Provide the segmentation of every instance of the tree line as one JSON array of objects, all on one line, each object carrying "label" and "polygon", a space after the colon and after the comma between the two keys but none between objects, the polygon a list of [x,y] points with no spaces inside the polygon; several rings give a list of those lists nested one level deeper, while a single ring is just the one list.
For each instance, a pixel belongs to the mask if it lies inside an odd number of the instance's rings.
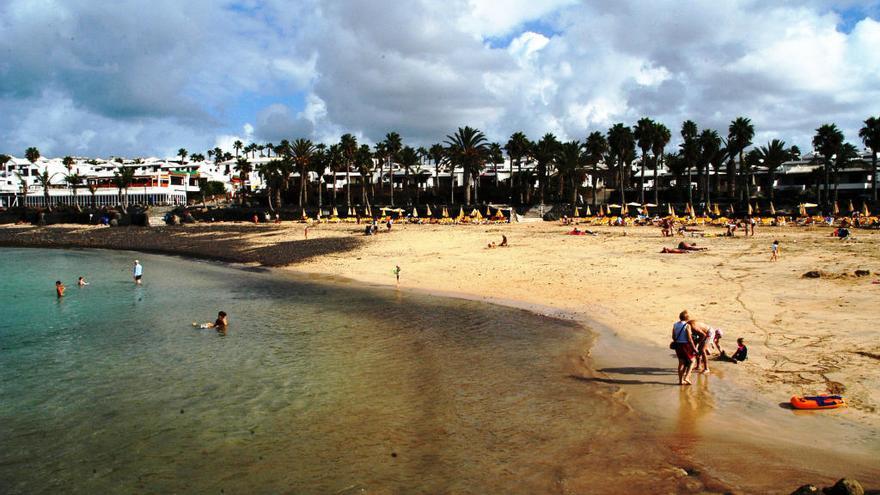
[{"label": "tree line", "polygon": [[[344,205],[368,205],[382,200],[391,203],[419,204],[429,176],[435,178],[430,192],[434,201],[456,203],[456,182],[450,178],[448,191],[440,191],[440,172],[462,173],[465,181],[462,200],[466,204],[480,202],[480,187],[489,187],[489,197],[521,205],[549,201],[576,203],[586,177],[593,206],[597,204],[599,179],[616,192],[614,199],[626,204],[628,191],[634,191],[640,203],[659,203],[658,170],[664,166],[674,175],[679,192],[689,203],[725,200],[743,202],[755,196],[753,175],[760,168],[766,169],[769,178],[768,199],[774,200],[774,176],[783,163],[801,158],[801,150],[776,138],[761,146],[753,146],[755,130],[750,118],[738,117],[729,123],[726,136],[713,129],[700,129],[691,119],[681,123],[679,149],[669,150],[673,132],[663,124],[645,116],[632,127],[617,122],[605,132],[593,131],[582,140],[561,141],[551,132],[532,142],[523,132],[514,132],[505,144],[490,142],[480,130],[465,125],[428,148],[405,145],[399,133],[391,132],[372,147],[358,142],[355,136],[346,132],[336,144],[315,143],[308,139],[282,140],[278,145],[234,142],[232,153],[216,147],[206,152],[208,158],[228,163],[226,174],[235,172],[243,185],[256,167],[249,161],[257,156],[275,158],[255,165],[266,186],[266,199],[271,210],[281,206],[285,200],[302,207],[325,204],[323,180],[328,170],[334,178],[326,203],[337,205],[344,193]],[[838,198],[839,172],[858,158],[858,147],[846,141],[842,132],[834,123],[818,126],[811,144],[820,157],[817,170],[815,199],[823,206]],[[877,176],[877,154],[880,150],[880,117],[869,117],[859,131],[859,138],[872,153],[871,174]],[[113,181],[122,190],[129,186],[134,174],[121,167]],[[500,182],[496,167],[505,161],[505,153],[512,164],[509,179]],[[180,162],[205,160],[205,155],[179,149]],[[64,179],[75,192],[84,179],[72,172]],[[395,164],[403,170],[403,184],[395,188],[392,171]],[[479,176],[490,167],[495,171],[492,183],[484,186]],[[34,164],[40,157],[37,148],[28,148],[24,156]],[[653,171],[652,198],[646,198],[646,176]],[[48,197],[48,171],[36,177]],[[354,171],[361,176],[354,202],[351,175]],[[340,192],[335,177],[342,172],[346,177],[344,191]],[[872,179],[872,200],[877,203],[879,185]],[[65,156],[64,162],[69,171],[74,159]],[[319,176],[318,184],[309,180],[310,174]],[[0,154],[0,166],[10,159]],[[426,165],[433,166],[430,174],[423,173]],[[379,182],[374,184],[373,176],[378,171]],[[725,176],[724,191],[719,180]]]}]

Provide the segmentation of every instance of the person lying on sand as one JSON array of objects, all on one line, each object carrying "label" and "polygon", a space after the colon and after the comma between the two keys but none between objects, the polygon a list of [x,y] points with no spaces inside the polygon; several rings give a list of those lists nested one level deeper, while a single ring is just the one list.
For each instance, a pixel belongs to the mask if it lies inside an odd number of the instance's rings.
[{"label": "person lying on sand", "polygon": [[493,249],[497,247],[496,243],[493,241],[487,245],[488,250],[489,249]]},{"label": "person lying on sand", "polygon": [[581,231],[579,228],[575,227],[572,231],[568,232],[567,235],[575,235],[579,236],[580,235],[585,235],[585,232]]},{"label": "person lying on sand", "polygon": [[663,254],[687,254],[691,251],[682,249],[668,248],[664,247],[661,251],[660,253]]},{"label": "person lying on sand", "polygon": [[690,244],[686,242],[683,241],[679,243],[678,248],[679,249],[691,251],[704,251],[709,249],[705,247],[697,247],[696,243]]}]

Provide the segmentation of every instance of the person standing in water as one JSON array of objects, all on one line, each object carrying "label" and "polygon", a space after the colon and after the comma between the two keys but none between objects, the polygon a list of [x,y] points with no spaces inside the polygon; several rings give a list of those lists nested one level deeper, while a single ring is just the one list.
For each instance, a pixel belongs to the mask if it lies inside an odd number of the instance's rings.
[{"label": "person standing in water", "polygon": [[60,281],[56,281],[55,286],[56,290],[56,294],[58,298],[62,298],[66,289],[63,283],[59,280]]},{"label": "person standing in water", "polygon": [[394,273],[396,277],[396,283],[399,288],[401,268],[397,264],[394,270]]},{"label": "person standing in water", "polygon": [[137,285],[141,285],[142,281],[143,267],[139,262],[139,260],[135,260],[133,270],[133,276],[134,280]]},{"label": "person standing in water", "polygon": [[674,324],[672,332],[672,343],[671,348],[675,350],[679,362],[678,369],[679,385],[692,385],[689,379],[697,352],[693,339],[690,326],[688,322],[690,318],[687,310],[680,312],[679,321]]}]

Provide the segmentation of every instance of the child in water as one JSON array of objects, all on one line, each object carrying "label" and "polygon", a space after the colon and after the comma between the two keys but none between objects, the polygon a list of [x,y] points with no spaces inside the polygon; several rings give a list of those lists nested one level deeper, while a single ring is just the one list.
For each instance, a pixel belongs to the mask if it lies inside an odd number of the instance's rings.
[{"label": "child in water", "polygon": [[66,289],[62,282],[59,280],[60,281],[56,281],[55,285],[57,297],[60,298],[64,296],[64,293]]},{"label": "child in water", "polygon": [[197,327],[201,329],[207,329],[212,328],[216,329],[219,333],[225,333],[228,323],[227,313],[223,311],[219,311],[217,318],[214,322],[209,322],[200,324],[196,322],[191,323],[193,327]]}]

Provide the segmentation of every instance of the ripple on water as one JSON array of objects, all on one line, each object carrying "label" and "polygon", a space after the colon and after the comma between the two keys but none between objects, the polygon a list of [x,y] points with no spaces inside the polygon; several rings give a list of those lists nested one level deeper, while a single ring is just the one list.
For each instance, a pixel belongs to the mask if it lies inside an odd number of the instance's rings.
[{"label": "ripple on water", "polygon": [[[0,441],[0,482],[15,493],[191,492],[219,491],[333,493],[353,487],[383,491],[460,492],[529,492],[550,490],[569,455],[602,434],[615,410],[594,388],[570,379],[569,356],[586,348],[585,332],[572,324],[478,303],[290,280],[276,275],[152,255],[138,255],[145,267],[145,286],[135,287],[127,276],[132,254],[6,249],[0,259],[0,301],[18,295],[1,328]],[[189,322],[211,320],[219,308],[229,312],[232,325],[227,335],[192,328]],[[62,302],[55,301],[51,283],[59,277],[71,286]],[[72,286],[80,274],[93,283],[84,289]]]}]

